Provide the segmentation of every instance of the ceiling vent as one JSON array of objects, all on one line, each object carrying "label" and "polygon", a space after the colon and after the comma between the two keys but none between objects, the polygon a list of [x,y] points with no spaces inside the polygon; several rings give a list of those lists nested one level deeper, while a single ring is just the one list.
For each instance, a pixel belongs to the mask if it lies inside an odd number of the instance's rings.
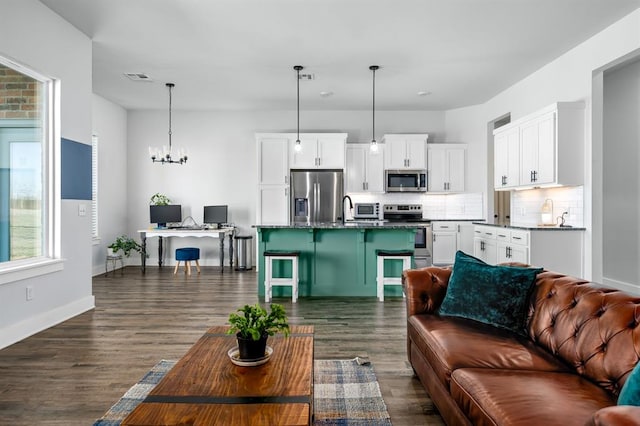
[{"label": "ceiling vent", "polygon": [[134,81],[138,81],[151,82],[153,81],[150,76],[144,73],[124,73],[128,78]]},{"label": "ceiling vent", "polygon": [[299,80],[304,81],[308,81],[316,79],[314,74],[309,74],[301,73],[299,76]]}]

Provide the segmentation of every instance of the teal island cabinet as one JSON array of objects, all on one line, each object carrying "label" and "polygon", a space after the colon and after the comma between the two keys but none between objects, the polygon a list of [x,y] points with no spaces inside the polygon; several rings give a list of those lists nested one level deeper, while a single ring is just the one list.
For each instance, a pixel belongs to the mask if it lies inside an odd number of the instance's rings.
[{"label": "teal island cabinet", "polygon": [[[264,298],[265,251],[299,251],[299,297],[330,296],[376,296],[377,250],[414,250],[416,226],[405,224],[365,223],[294,225],[256,225],[258,242],[258,295]],[[281,261],[274,261],[273,277],[291,277],[291,262]],[[400,276],[402,269],[402,263],[399,259],[385,262],[385,276]],[[274,287],[272,291],[273,297],[291,297],[290,287]],[[399,286],[386,286],[384,296],[401,296],[402,292]]]}]

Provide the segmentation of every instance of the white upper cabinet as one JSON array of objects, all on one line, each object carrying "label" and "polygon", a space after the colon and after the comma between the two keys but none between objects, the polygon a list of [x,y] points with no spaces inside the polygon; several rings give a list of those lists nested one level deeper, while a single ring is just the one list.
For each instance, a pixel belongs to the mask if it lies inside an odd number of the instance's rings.
[{"label": "white upper cabinet", "polygon": [[311,169],[315,168],[330,169],[345,169],[346,155],[345,150],[347,135],[346,133],[336,134],[328,133],[326,134],[300,134],[301,148],[298,152],[294,149],[296,136],[293,136],[290,153],[290,168],[295,169]]},{"label": "white upper cabinet", "polygon": [[384,188],[384,173],[383,169],[384,147],[381,143],[378,146],[378,151],[372,152],[368,143],[357,144],[347,144],[346,161],[346,192],[383,192]]},{"label": "white upper cabinet", "polygon": [[[494,131],[494,189],[568,185],[581,185],[584,181],[584,102],[559,102]],[[516,149],[518,154],[516,159],[515,153]]]},{"label": "white upper cabinet", "polygon": [[466,145],[462,144],[427,144],[428,174],[428,190],[434,192],[463,192],[465,187],[466,151]]},{"label": "white upper cabinet", "polygon": [[383,142],[385,145],[385,169],[426,169],[426,146],[428,134],[389,134],[383,136]]},{"label": "white upper cabinet", "polygon": [[520,158],[519,129],[516,127],[495,134],[494,141],[494,189],[505,189],[519,186],[520,170],[519,164]]},{"label": "white upper cabinet", "polygon": [[555,165],[555,149],[556,145],[555,136],[555,113],[551,112],[543,115],[521,125],[520,128],[520,138],[521,160],[520,181],[522,185],[550,184],[556,182]]},{"label": "white upper cabinet", "polygon": [[288,184],[289,167],[288,168],[289,150],[289,138],[283,135],[279,136],[275,135],[266,135],[256,134],[258,153],[258,164],[259,168],[258,173],[259,184],[264,185],[284,185]]}]

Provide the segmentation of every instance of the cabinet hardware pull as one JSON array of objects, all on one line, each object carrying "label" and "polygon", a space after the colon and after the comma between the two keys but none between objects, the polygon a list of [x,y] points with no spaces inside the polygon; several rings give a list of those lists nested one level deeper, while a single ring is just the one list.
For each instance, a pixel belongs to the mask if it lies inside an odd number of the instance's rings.
[{"label": "cabinet hardware pull", "polygon": [[461,227],[459,224],[457,227],[457,232],[460,233],[461,231]]},{"label": "cabinet hardware pull", "polygon": [[523,238],[519,237],[514,237],[516,236],[512,237],[512,238],[516,240],[520,240]]},{"label": "cabinet hardware pull", "polygon": [[284,178],[284,183],[286,184],[290,183],[288,181],[288,176],[285,175]]}]

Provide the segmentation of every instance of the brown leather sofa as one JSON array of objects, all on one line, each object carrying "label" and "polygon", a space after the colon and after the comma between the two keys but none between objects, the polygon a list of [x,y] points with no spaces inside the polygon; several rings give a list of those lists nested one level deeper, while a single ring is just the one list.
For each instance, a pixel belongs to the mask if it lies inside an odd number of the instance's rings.
[{"label": "brown leather sofa", "polygon": [[640,425],[640,407],[616,406],[619,391],[640,357],[640,298],[568,276],[546,271],[539,274],[528,302],[526,337],[471,320],[438,315],[438,309],[444,298],[451,273],[451,268],[431,267],[404,271],[403,279],[407,308],[407,354],[413,369],[448,425],[529,425],[533,426],[570,425]]}]

